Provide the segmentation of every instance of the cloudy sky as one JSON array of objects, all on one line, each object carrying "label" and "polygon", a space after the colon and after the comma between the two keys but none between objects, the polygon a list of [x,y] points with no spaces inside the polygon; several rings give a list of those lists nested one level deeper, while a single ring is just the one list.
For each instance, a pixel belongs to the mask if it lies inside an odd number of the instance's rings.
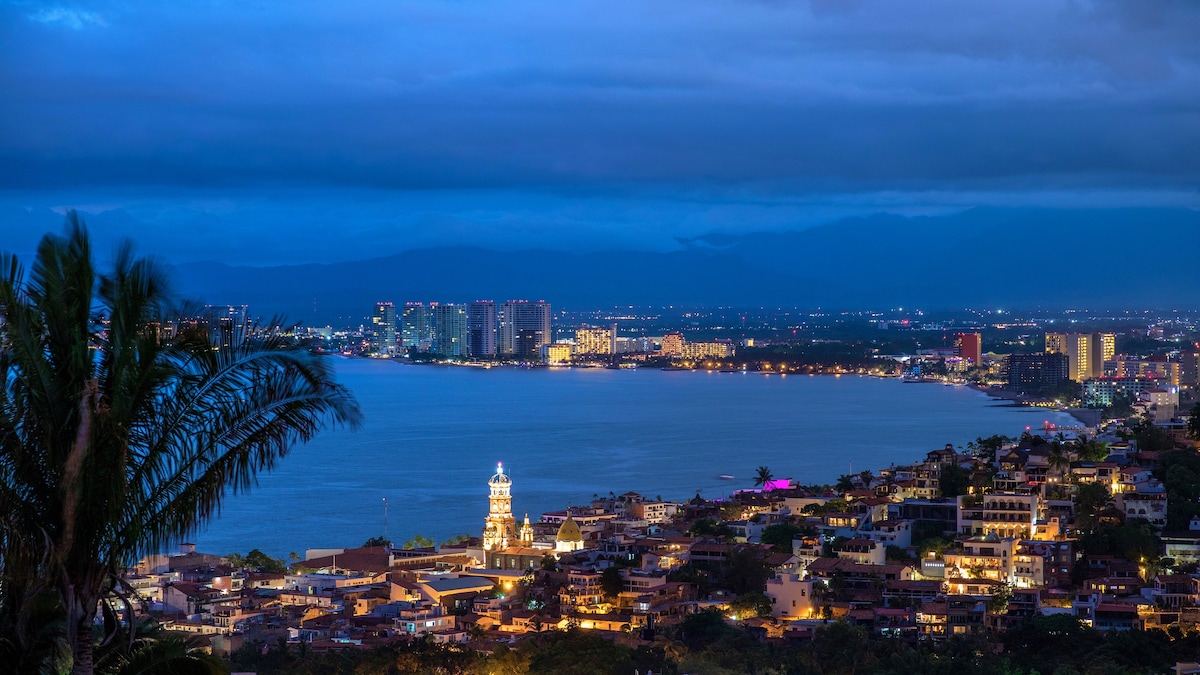
[{"label": "cloudy sky", "polygon": [[327,1],[190,0],[51,2],[0,0],[0,246],[21,252],[61,219],[49,209],[80,208],[100,239],[126,235],[172,260],[213,259],[239,263],[345,260],[435,244],[668,249],[677,237],[716,232],[795,229],[849,215],[875,212],[938,213],[984,204],[1077,207],[1200,205],[1200,3],[1193,1],[1007,0],[1000,2],[859,0]]}]

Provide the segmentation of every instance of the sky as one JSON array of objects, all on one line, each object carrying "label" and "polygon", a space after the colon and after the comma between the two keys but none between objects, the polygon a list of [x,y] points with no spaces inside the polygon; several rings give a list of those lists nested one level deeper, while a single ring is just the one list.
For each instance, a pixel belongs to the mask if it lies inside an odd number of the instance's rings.
[{"label": "sky", "polygon": [[51,2],[0,0],[0,249],[28,252],[44,231],[58,228],[65,208],[80,209],[101,242],[126,236],[167,259],[263,264],[350,260],[437,245],[669,250],[680,237],[800,228],[867,213],[936,214],[982,205],[1082,208],[1143,206],[1200,207],[1200,3],[1190,0],[1004,0],[876,0],[318,1],[190,0]]}]

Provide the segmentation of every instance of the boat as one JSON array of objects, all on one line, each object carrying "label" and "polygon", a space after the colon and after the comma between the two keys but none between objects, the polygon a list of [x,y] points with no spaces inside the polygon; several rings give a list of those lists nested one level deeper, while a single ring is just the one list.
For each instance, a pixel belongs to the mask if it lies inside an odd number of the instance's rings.
[{"label": "boat", "polygon": [[735,479],[735,476],[728,474],[721,474],[717,477],[723,480],[731,480]]}]

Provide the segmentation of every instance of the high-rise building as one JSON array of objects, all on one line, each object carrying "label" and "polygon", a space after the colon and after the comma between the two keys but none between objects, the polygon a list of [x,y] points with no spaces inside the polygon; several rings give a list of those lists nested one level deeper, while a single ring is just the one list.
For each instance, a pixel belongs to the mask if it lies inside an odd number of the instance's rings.
[{"label": "high-rise building", "polygon": [[498,334],[499,350],[501,354],[528,359],[540,359],[540,346],[551,343],[551,307],[549,302],[541,301],[512,300],[503,304],[498,319]]},{"label": "high-rise building", "polygon": [[397,346],[396,333],[396,308],[392,302],[377,302],[371,319],[370,342],[370,351],[374,354],[384,356],[394,354]]},{"label": "high-rise building", "polygon": [[211,345],[216,348],[227,348],[241,346],[250,328],[247,305],[205,305],[202,321],[208,332]]},{"label": "high-rise building", "polygon": [[585,325],[581,328],[576,330],[575,336],[576,352],[582,354],[607,355],[615,353],[616,333],[616,324],[614,323],[609,328],[591,327]]},{"label": "high-rise building", "polygon": [[467,357],[467,313],[466,306],[459,304],[434,304],[432,308],[434,316],[434,326],[431,351],[436,354],[449,357]]},{"label": "high-rise building", "polygon": [[1068,358],[1066,354],[1044,352],[1031,354],[1010,354],[1007,359],[1007,377],[1010,388],[1029,393],[1052,390],[1060,386],[1068,379],[1067,372]]},{"label": "high-rise building", "polygon": [[489,492],[489,513],[485,520],[485,527],[483,533],[483,548],[487,551],[503,550],[509,546],[516,536],[515,520],[512,513],[511,487],[512,483],[511,478],[505,474],[502,464],[498,463],[496,472],[488,482]]},{"label": "high-rise building", "polygon": [[971,367],[982,367],[982,341],[980,333],[961,333],[955,336],[955,355],[970,362]]},{"label": "high-rise building", "polygon": [[1115,345],[1115,333],[1099,333],[1097,335],[1099,340],[1101,356],[1101,361],[1100,366],[1103,370],[1104,363],[1115,359],[1116,352]]},{"label": "high-rise building", "polygon": [[467,312],[468,340],[468,349],[470,356],[489,358],[497,355],[497,319],[496,302],[489,301],[476,301],[469,304]]},{"label": "high-rise building", "polygon": [[427,348],[430,337],[429,321],[427,309],[423,303],[417,302],[407,302],[402,310],[401,321],[401,346],[406,350],[412,348],[422,349]]},{"label": "high-rise building", "polygon": [[682,333],[668,333],[663,338],[661,344],[661,350],[663,355],[668,356],[682,356],[685,340]]},{"label": "high-rise building", "polygon": [[1066,354],[1068,358],[1068,379],[1079,382],[1102,376],[1104,372],[1104,361],[1113,359],[1115,355],[1115,334],[1060,333],[1046,333],[1046,353]]}]

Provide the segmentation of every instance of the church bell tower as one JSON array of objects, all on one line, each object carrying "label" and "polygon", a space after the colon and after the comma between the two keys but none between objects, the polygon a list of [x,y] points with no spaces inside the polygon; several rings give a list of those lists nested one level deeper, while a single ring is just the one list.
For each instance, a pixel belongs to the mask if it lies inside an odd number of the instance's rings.
[{"label": "church bell tower", "polygon": [[486,551],[496,551],[508,548],[515,538],[515,523],[511,506],[511,478],[505,474],[501,463],[498,463],[496,472],[489,481],[489,513],[486,519],[483,534],[483,546]]}]

